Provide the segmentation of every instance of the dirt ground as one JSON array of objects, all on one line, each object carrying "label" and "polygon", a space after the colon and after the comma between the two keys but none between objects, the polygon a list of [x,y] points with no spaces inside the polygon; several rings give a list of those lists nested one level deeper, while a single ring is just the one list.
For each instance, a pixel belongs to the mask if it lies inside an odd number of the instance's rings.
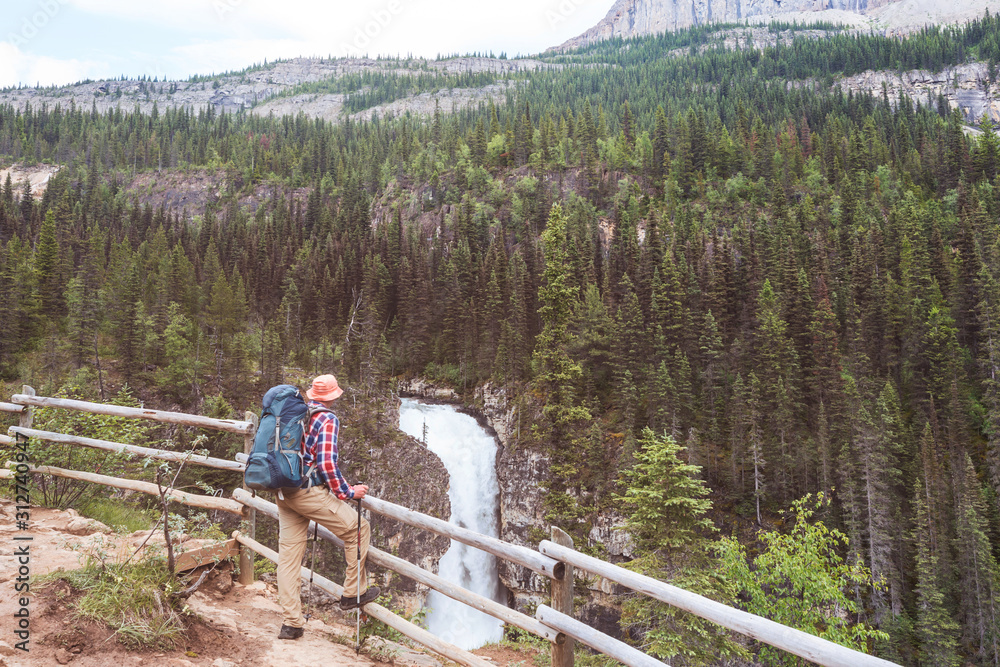
[{"label": "dirt ground", "polygon": [[[316,605],[303,637],[291,642],[276,639],[282,621],[275,584],[261,581],[245,587],[235,581],[228,562],[211,573],[187,602],[186,634],[182,645],[171,651],[154,650],[134,651],[121,645],[109,627],[76,617],[72,604],[82,594],[61,578],[38,590],[34,585],[30,602],[30,649],[27,653],[13,648],[17,640],[8,621],[0,622],[0,667],[70,664],[76,667],[159,665],[170,667],[262,667],[280,664],[290,667],[310,667],[404,665],[410,667],[442,667],[447,661],[437,655],[374,637],[365,641],[360,655],[356,654],[354,613],[340,611],[336,605]],[[0,611],[0,618],[11,619],[20,606],[16,588],[19,565],[12,546],[29,545],[31,581],[44,574],[81,567],[88,554],[101,552],[104,558],[126,558],[144,538],[145,534],[115,535],[98,523],[69,511],[31,507],[29,531],[17,530],[14,505],[9,499],[0,498]],[[534,656],[502,647],[491,647],[474,652],[497,665],[535,665]],[[195,549],[202,543],[192,540],[183,545]],[[31,536],[31,541],[14,541],[14,537]]]}]

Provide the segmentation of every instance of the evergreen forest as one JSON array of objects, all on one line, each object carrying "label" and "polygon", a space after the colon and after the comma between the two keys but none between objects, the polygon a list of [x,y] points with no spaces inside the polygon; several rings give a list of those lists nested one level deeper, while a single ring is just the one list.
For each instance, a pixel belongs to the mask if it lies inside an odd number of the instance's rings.
[{"label": "evergreen forest", "polygon": [[[302,93],[346,93],[350,113],[423,91],[501,84],[503,93],[473,106],[352,121],[170,107],[143,114],[125,104],[107,113],[70,104],[0,105],[0,154],[4,163],[60,165],[41,197],[9,178],[0,187],[0,377],[6,396],[26,382],[48,396],[75,386],[75,396],[107,401],[104,384],[127,385],[155,407],[207,413],[223,405],[256,410],[263,390],[284,380],[287,368],[333,373],[371,400],[389,400],[400,379],[427,378],[470,396],[485,384],[526,417],[518,445],[544,453],[550,463],[545,512],[583,545],[599,512],[621,512],[644,552],[636,567],[766,616],[764,596],[793,586],[794,570],[765,582],[757,574],[791,562],[789,535],[833,541],[842,594],[810,632],[834,631],[836,617],[855,624],[842,640],[904,665],[1000,665],[1000,141],[990,118],[968,119],[942,99],[922,105],[903,95],[853,93],[835,84],[850,73],[986,63],[992,81],[1000,61],[1000,17],[987,16],[961,27],[931,27],[903,39],[838,29],[767,48],[724,48],[706,27],[538,56],[544,67],[502,74],[385,73],[302,85]],[[622,632],[672,664],[783,664],[787,660],[656,609],[625,605]],[[167,176],[207,179],[219,196],[199,210],[150,204],[150,190]],[[682,504],[675,513],[643,512],[655,502]],[[729,563],[729,580],[708,581],[718,563]],[[695,652],[675,637],[701,637]],[[655,492],[659,483],[680,495],[672,500]]]}]

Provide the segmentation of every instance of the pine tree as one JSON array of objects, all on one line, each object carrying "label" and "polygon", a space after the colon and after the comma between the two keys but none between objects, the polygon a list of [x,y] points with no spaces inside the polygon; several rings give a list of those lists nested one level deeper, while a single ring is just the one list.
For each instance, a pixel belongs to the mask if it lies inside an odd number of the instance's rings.
[{"label": "pine tree", "polygon": [[[636,388],[645,384],[645,379],[640,369],[644,368],[648,352],[644,347],[645,335],[645,327],[637,296],[632,289],[631,281],[625,275],[621,289],[625,297],[615,319],[614,342],[612,352],[612,366],[619,390],[623,385],[624,372],[630,374],[632,387]],[[617,392],[619,407],[634,415],[638,407],[635,403],[624,405],[627,400],[621,393]]]},{"label": "pine tree", "polygon": [[56,231],[54,211],[50,210],[46,214],[40,233],[35,253],[35,266],[38,295],[42,314],[51,320],[59,318],[62,312],[64,286],[61,272],[60,261],[61,250]]},{"label": "pine tree", "polygon": [[926,490],[922,479],[918,478],[915,484],[913,501],[915,524],[911,536],[915,552],[917,610],[914,631],[918,646],[919,665],[955,667],[961,663],[957,652],[959,627],[947,612],[938,578],[938,557],[933,542],[933,522],[925,498]]},{"label": "pine tree", "polygon": [[[712,506],[707,486],[699,478],[699,466],[682,463],[680,455],[683,450],[668,434],[658,435],[646,427],[640,435],[634,466],[626,471],[627,489],[621,500],[626,512],[626,527],[635,540],[639,557],[628,563],[631,569],[666,580],[689,591],[719,599],[729,597],[724,582],[710,567],[711,537],[716,529],[707,515]],[[640,637],[643,651],[674,663],[678,657],[687,665],[716,664],[720,660],[745,654],[741,648],[719,627],[667,605],[639,596],[629,599],[624,605],[622,623]]]},{"label": "pine tree", "polygon": [[748,375],[747,400],[747,410],[748,440],[747,449],[753,469],[754,500],[756,509],[756,517],[758,525],[762,525],[761,512],[761,500],[766,496],[768,487],[765,474],[768,463],[765,458],[764,425],[763,402],[761,396],[761,384],[756,374],[752,372]]},{"label": "pine tree", "polygon": [[556,428],[561,428],[578,419],[588,419],[589,415],[586,409],[576,404],[576,384],[583,373],[580,365],[571,359],[568,351],[570,342],[569,327],[575,297],[565,263],[566,219],[559,204],[552,207],[546,228],[542,235],[545,256],[544,283],[539,289],[539,312],[542,322],[542,329],[536,340],[534,360],[538,367],[537,380],[546,391],[548,398],[543,412]]},{"label": "pine tree", "polygon": [[960,483],[961,492],[956,510],[956,527],[955,552],[958,557],[956,569],[959,579],[959,605],[962,633],[961,641],[966,654],[975,656],[980,664],[997,664],[1000,660],[1000,569],[991,549],[986,503],[970,456],[966,453],[964,459],[964,476]]},{"label": "pine tree", "polygon": [[185,404],[194,405],[200,398],[200,375],[203,364],[199,361],[197,349],[196,332],[194,325],[182,312],[179,304],[172,302],[168,310],[168,325],[163,335],[166,366],[159,371],[159,384],[172,394],[175,398]]},{"label": "pine tree", "polygon": [[973,160],[975,171],[988,181],[991,182],[996,178],[998,166],[1000,159],[1000,141],[994,131],[993,124],[985,113],[979,120],[979,126],[982,132],[977,144],[977,149]]}]

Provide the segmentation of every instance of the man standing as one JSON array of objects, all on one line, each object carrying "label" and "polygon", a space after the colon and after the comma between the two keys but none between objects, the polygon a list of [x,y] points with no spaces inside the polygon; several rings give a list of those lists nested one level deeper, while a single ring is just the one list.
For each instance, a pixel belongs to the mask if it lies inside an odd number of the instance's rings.
[{"label": "man standing", "polygon": [[279,511],[279,562],[277,572],[279,599],[285,616],[278,637],[282,639],[296,639],[302,636],[305,623],[301,608],[300,586],[300,569],[307,542],[310,519],[325,527],[343,541],[347,566],[343,594],[340,603],[342,610],[358,607],[358,591],[362,607],[380,595],[379,587],[368,587],[364,571],[370,538],[370,524],[362,518],[360,528],[360,560],[357,555],[358,527],[359,516],[349,501],[363,499],[368,491],[368,485],[348,485],[338,466],[339,420],[331,410],[334,402],[343,392],[334,375],[322,375],[315,378],[306,396],[309,400],[310,416],[303,440],[304,469],[313,471],[307,488],[284,490],[277,500]]}]

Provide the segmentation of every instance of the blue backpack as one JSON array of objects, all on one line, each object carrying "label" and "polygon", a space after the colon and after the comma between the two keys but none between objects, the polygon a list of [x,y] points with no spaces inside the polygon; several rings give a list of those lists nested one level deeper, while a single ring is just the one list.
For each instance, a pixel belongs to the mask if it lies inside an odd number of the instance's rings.
[{"label": "blue backpack", "polygon": [[249,455],[244,474],[244,482],[249,489],[278,491],[289,488],[301,488],[308,485],[314,466],[305,471],[301,445],[313,414],[327,410],[323,408],[310,408],[297,388],[290,385],[279,385],[269,389],[263,397],[261,413],[252,451]]}]

